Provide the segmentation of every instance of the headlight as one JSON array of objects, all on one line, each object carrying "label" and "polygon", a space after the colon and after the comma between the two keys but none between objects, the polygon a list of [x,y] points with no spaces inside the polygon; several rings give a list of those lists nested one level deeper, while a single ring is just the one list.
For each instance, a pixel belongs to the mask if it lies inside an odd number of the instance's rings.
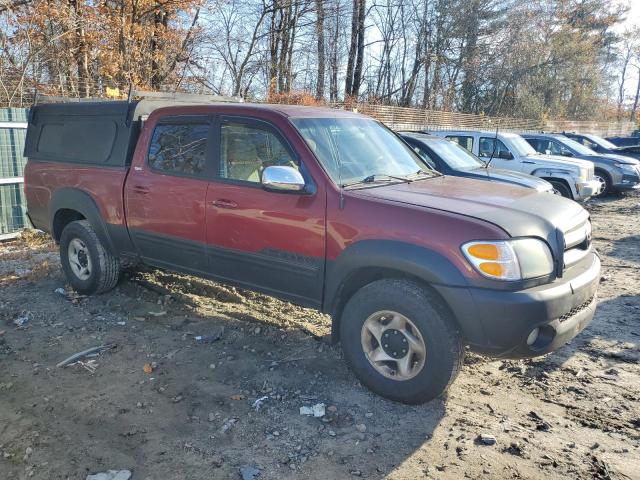
[{"label": "headlight", "polygon": [[461,248],[466,258],[479,273],[488,278],[509,281],[533,278],[551,274],[554,269],[553,259],[549,248],[543,241],[532,238],[525,238],[502,241],[476,241],[465,243]]},{"label": "headlight", "polygon": [[589,178],[589,173],[588,169],[580,169],[579,172],[579,180],[583,181],[587,181]]}]

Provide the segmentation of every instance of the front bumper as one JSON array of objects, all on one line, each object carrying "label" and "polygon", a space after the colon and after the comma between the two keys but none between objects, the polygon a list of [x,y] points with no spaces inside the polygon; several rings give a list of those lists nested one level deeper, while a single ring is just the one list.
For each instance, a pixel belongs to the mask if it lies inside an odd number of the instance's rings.
[{"label": "front bumper", "polygon": [[[434,286],[446,301],[457,319],[465,339],[474,351],[496,357],[507,358],[524,358],[542,355],[559,348],[583,330],[593,318],[597,301],[596,294],[600,276],[600,261],[595,253],[591,253],[578,263],[567,270],[564,276],[551,283],[520,291],[503,291],[475,288],[462,288]],[[531,345],[527,344],[527,338],[536,327],[540,333],[537,340]]]},{"label": "front bumper", "polygon": [[615,182],[612,186],[613,189],[618,190],[629,190],[640,189],[640,172],[637,174],[630,174],[624,173],[621,177],[619,182]]},{"label": "front bumper", "polygon": [[600,189],[600,183],[596,180],[591,180],[589,181],[579,182],[575,184],[578,197],[577,199],[586,199],[590,197],[599,193]]}]

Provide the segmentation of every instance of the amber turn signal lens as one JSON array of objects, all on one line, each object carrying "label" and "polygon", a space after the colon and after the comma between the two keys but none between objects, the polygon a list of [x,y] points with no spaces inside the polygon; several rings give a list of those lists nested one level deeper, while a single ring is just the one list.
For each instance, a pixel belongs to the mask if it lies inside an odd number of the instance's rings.
[{"label": "amber turn signal lens", "polygon": [[497,263],[489,262],[484,262],[479,264],[479,269],[483,272],[489,275],[496,277],[501,277],[504,273],[502,265]]},{"label": "amber turn signal lens", "polygon": [[492,260],[497,260],[501,257],[497,246],[492,244],[486,244],[480,243],[472,245],[468,249],[468,253],[474,257],[479,259]]}]

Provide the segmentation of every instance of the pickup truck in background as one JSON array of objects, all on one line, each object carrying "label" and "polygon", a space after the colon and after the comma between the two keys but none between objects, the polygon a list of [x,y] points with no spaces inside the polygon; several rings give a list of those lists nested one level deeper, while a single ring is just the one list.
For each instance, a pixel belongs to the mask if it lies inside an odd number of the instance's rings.
[{"label": "pickup truck in background", "polygon": [[538,154],[525,139],[515,133],[501,132],[454,130],[431,131],[430,133],[453,140],[483,160],[498,168],[513,170],[540,177],[548,181],[562,196],[578,201],[584,200],[598,193],[600,189],[600,184],[594,177],[594,164],[589,161],[558,156]]},{"label": "pickup truck in background", "polygon": [[589,214],[577,203],[537,190],[441,175],[433,170],[406,144],[381,123],[356,113],[311,107],[213,102],[207,99],[186,102],[144,99],[133,101],[85,102],[35,105],[30,114],[26,145],[25,189],[31,221],[59,242],[62,267],[71,286],[83,294],[106,292],[116,286],[122,269],[140,264],[182,272],[269,294],[331,315],[333,340],[340,341],[347,361],[361,382],[382,396],[405,403],[422,403],[443,393],[461,369],[465,345],[490,356],[519,358],[541,355],[558,348],[579,333],[593,318],[601,265],[592,245]]}]

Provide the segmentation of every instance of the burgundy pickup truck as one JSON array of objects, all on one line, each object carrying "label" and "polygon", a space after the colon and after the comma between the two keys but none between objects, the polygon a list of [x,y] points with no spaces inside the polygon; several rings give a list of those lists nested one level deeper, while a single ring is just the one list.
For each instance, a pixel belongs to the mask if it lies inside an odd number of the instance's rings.
[{"label": "burgundy pickup truck", "polygon": [[434,171],[397,136],[379,122],[355,113],[318,108],[195,101],[188,103],[145,99],[137,101],[86,102],[37,105],[31,110],[27,137],[25,183],[29,215],[34,225],[50,233],[59,244],[62,267],[71,286],[83,294],[106,292],[116,286],[121,269],[141,264],[183,272],[270,294],[330,314],[334,341],[341,341],[346,359],[362,383],[383,396],[406,403],[420,403],[438,396],[449,386],[461,368],[465,347],[495,357],[530,357],[550,352],[572,339],[594,316],[600,262],[591,244],[591,228],[588,213],[576,202],[530,189],[445,176]]}]

